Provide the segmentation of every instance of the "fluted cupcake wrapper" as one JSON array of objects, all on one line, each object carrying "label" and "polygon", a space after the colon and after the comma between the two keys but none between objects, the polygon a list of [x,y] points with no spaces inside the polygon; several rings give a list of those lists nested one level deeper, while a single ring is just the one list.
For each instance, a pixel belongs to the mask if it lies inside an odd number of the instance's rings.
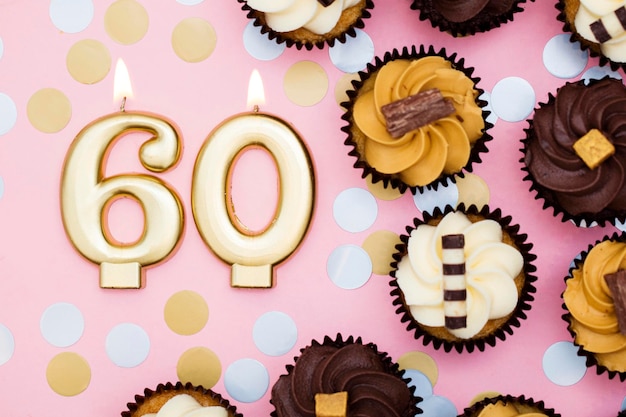
[{"label": "fluted cupcake wrapper", "polygon": [[336,42],[345,43],[348,37],[356,37],[356,29],[361,29],[365,27],[364,19],[370,18],[371,14],[370,10],[374,9],[374,0],[365,0],[365,5],[360,15],[350,24],[341,31],[336,27],[331,33],[324,35],[318,35],[301,28],[314,39],[310,41],[303,41],[294,36],[293,32],[279,32],[274,30],[267,25],[265,20],[264,13],[253,9],[247,5],[247,0],[237,0],[241,5],[242,10],[246,12],[247,18],[253,21],[254,26],[259,27],[262,34],[267,34],[269,38],[279,44],[284,44],[288,47],[295,47],[299,50],[303,48],[307,50],[311,50],[315,47],[322,50],[325,46],[333,47]]},{"label": "fluted cupcake wrapper", "polygon": [[[530,310],[536,289],[533,283],[538,279],[532,274],[537,270],[533,263],[536,258],[531,252],[533,245],[527,242],[527,235],[519,232],[519,225],[513,224],[511,216],[503,216],[500,209],[490,210],[489,206],[483,206],[480,210],[474,204],[466,208],[462,202],[456,209],[449,205],[442,209],[438,207],[431,213],[423,212],[423,219],[415,218],[412,225],[406,227],[406,233],[400,236],[402,243],[396,246],[396,252],[393,256],[392,270],[390,274],[393,279],[389,283],[392,288],[390,294],[393,299],[392,304],[397,307],[396,314],[400,315],[400,321],[407,324],[407,330],[413,332],[416,340],[421,339],[424,346],[432,345],[435,349],[443,349],[446,353],[454,350],[461,354],[464,350],[470,353],[477,349],[483,352],[487,346],[494,347],[498,340],[504,341],[508,335],[512,335],[515,328],[520,327],[522,321],[527,319],[526,311]],[[522,255],[524,263],[523,270],[525,277],[516,307],[504,323],[485,336],[468,339],[457,338],[450,334],[450,339],[444,339],[434,335],[424,326],[415,320],[405,302],[404,295],[396,280],[396,272],[400,261],[407,253],[408,243],[411,232],[419,226],[428,223],[434,219],[438,219],[453,211],[458,211],[471,215],[475,215],[498,222],[502,228],[511,238]]]},{"label": "fluted cupcake wrapper", "polygon": [[[351,148],[348,155],[356,158],[353,167],[362,171],[362,178],[371,177],[373,183],[383,182],[384,187],[389,187],[397,189],[403,194],[409,188],[413,194],[426,189],[436,189],[441,185],[445,185],[449,182],[455,183],[457,177],[463,179],[465,172],[472,172],[473,165],[482,162],[480,154],[488,152],[486,143],[493,138],[487,131],[494,126],[486,120],[490,113],[486,108],[487,102],[479,98],[485,93],[478,85],[481,79],[473,76],[474,68],[465,66],[465,59],[458,57],[457,52],[449,55],[444,47],[436,51],[433,46],[420,45],[418,49],[415,45],[410,48],[405,47],[400,51],[396,49],[386,52],[382,58],[377,56],[373,64],[368,62],[365,70],[358,72],[359,79],[352,82],[353,88],[347,91],[348,101],[340,104],[346,110],[341,118],[347,123],[340,129],[348,135],[343,144]],[[379,172],[365,161],[361,154],[358,143],[353,136],[352,129],[356,128],[353,117],[353,107],[360,88],[373,74],[389,62],[398,59],[404,59],[413,60],[423,58],[429,56],[439,56],[450,62],[453,68],[462,72],[474,83],[474,89],[478,92],[476,102],[482,110],[482,117],[485,122],[485,126],[482,131],[482,135],[472,146],[468,162],[459,172],[441,175],[434,181],[424,186],[412,186],[403,182],[397,174],[384,174]]]},{"label": "fluted cupcake wrapper", "polygon": [[542,413],[549,417],[561,417],[561,414],[556,413],[554,409],[546,407],[544,401],[537,401],[530,397],[526,398],[524,395],[516,396],[508,394],[506,395],[500,395],[483,399],[464,409],[463,413],[457,417],[478,417],[483,409],[489,405],[501,402],[505,404],[510,404],[522,406],[528,412],[533,411]]}]

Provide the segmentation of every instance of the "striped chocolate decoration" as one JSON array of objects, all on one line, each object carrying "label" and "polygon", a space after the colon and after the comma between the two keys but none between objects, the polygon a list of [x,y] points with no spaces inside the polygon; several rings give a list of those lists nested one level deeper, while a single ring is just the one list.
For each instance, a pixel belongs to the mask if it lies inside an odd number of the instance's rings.
[{"label": "striped chocolate decoration", "polygon": [[622,6],[614,11],[591,23],[590,26],[591,31],[599,43],[603,43],[608,41],[616,35],[620,35],[626,28],[626,7]]},{"label": "striped chocolate decoration", "polygon": [[442,236],[443,297],[444,301],[445,328],[454,329],[465,328],[467,325],[467,309],[466,302],[467,294],[465,278],[464,234],[450,234]]}]

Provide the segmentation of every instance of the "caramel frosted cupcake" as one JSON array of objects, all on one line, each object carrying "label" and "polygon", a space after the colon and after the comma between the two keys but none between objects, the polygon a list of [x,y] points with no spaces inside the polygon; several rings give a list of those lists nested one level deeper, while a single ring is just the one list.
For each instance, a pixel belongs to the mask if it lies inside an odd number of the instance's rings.
[{"label": "caramel frosted cupcake", "polygon": [[135,417],[146,416],[153,417],[161,411],[160,415],[182,416],[188,413],[193,412],[204,417],[243,417],[229,401],[225,399],[219,394],[201,387],[194,386],[190,383],[184,384],[180,382],[173,384],[169,382],[165,384],[159,384],[154,390],[146,388],[143,395],[136,395],[134,402],[127,404],[128,410],[121,413],[122,417]]},{"label": "caramel frosted cupcake", "polygon": [[554,409],[547,408],[543,401],[535,401],[534,399],[523,396],[500,395],[490,398],[486,398],[473,404],[464,411],[459,417],[531,417],[560,417],[560,414],[556,413]]},{"label": "caramel frosted cupcake", "polygon": [[285,43],[289,47],[294,46],[298,49],[305,48],[310,51],[314,46],[321,49],[326,45],[333,46],[336,41],[344,43],[348,36],[352,37],[356,36],[355,28],[364,28],[364,19],[371,17],[370,10],[374,8],[373,0],[238,0],[242,5],[242,9],[247,12],[247,17],[254,20],[254,26],[261,26],[261,33],[267,33],[269,37],[279,43]]},{"label": "caramel frosted cupcake", "polygon": [[487,151],[485,143],[492,138],[486,132],[492,125],[484,121],[488,114],[483,108],[487,104],[478,97],[484,92],[476,86],[480,78],[472,78],[473,68],[465,67],[463,59],[456,59],[456,53],[449,57],[443,48],[437,52],[431,47],[420,46],[419,52],[414,45],[411,50],[404,48],[402,52],[396,50],[386,53],[382,59],[377,57],[374,64],[368,64],[367,70],[359,73],[360,80],[353,83],[354,89],[347,92],[350,101],[341,104],[347,109],[341,118],[348,123],[341,128],[348,136],[345,143],[353,149],[348,154],[357,158],[354,167],[363,170],[363,178],[371,174],[373,183],[383,181],[384,185],[397,188],[402,192],[430,186],[435,187],[448,179],[454,181],[454,175],[462,176],[465,171],[471,172],[473,164],[480,162],[479,154]]},{"label": "caramel frosted cupcake", "polygon": [[550,94],[548,102],[540,104],[526,130],[526,137],[523,141],[523,170],[529,174],[523,179],[531,183],[531,191],[537,191],[536,198],[544,200],[544,208],[552,207],[555,215],[562,214],[562,221],[570,220],[579,226],[588,225],[595,221],[601,225],[626,220],[626,88],[620,80],[605,77],[601,80],[591,80],[587,86],[583,81],[566,84],[557,90],[556,96]]},{"label": "caramel frosted cupcake", "polygon": [[340,334],[334,340],[326,336],[321,344],[314,339],[311,344],[303,349],[293,365],[287,365],[287,374],[281,375],[273,387],[270,400],[276,409],[270,415],[277,417],[352,416],[373,417],[388,416],[411,417],[422,411],[416,405],[420,398],[413,395],[415,388],[407,385],[408,380],[403,379],[398,367],[385,352],[380,352],[374,343],[363,344],[360,338],[355,339],[351,336],[344,340]]},{"label": "caramel frosted cupcake", "polygon": [[610,64],[611,69],[626,68],[626,8],[626,1],[616,0],[558,0],[556,7],[560,12],[557,19],[563,22],[563,31],[571,34],[570,41],[579,43],[582,50],[588,50],[591,56],[598,57],[600,65]]},{"label": "caramel frosted cupcake", "polygon": [[533,245],[526,242],[527,236],[519,233],[519,226],[511,224],[511,216],[503,217],[499,209],[492,211],[485,205],[480,211],[473,205],[466,209],[462,203],[456,210],[449,206],[443,211],[437,208],[433,214],[425,213],[423,220],[414,219],[414,225],[407,227],[407,235],[401,235],[402,244],[398,245],[392,266],[391,294],[402,322],[408,322],[407,330],[413,330],[416,339],[422,338],[424,346],[430,343],[437,349],[442,347],[447,352],[453,349],[460,353],[465,349],[470,353],[476,348],[483,352],[485,345],[495,346],[497,339],[504,340],[526,317],[525,311],[529,310],[535,288],[532,283],[537,280],[532,274],[536,269],[532,263],[537,257],[529,252]]},{"label": "caramel frosted cupcake", "polygon": [[433,27],[443,32],[447,32],[454,36],[474,35],[479,32],[485,32],[498,27],[514,19],[514,14],[524,11],[521,6],[527,0],[466,0],[462,1],[454,0],[413,0],[411,8],[420,12],[419,20],[429,20]]},{"label": "caramel frosted cupcake", "polygon": [[592,245],[576,259],[565,280],[566,288],[562,295],[566,312],[562,317],[568,324],[568,329],[579,349],[579,355],[586,357],[587,367],[596,367],[598,375],[607,372],[610,379],[618,375],[621,381],[626,380],[626,236],[615,234]]}]

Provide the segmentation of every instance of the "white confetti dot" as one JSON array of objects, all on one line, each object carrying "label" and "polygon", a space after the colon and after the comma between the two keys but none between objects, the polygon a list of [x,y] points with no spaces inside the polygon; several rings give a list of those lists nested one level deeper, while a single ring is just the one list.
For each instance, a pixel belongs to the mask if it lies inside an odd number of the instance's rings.
[{"label": "white confetti dot", "polygon": [[561,78],[573,78],[582,72],[586,66],[588,61],[588,55],[587,51],[582,51],[578,42],[573,43],[569,41],[570,34],[560,34],[550,39],[546,44],[543,51],[543,61],[544,65],[549,72],[556,77]]},{"label": "white confetti dot", "polygon": [[487,102],[487,105],[482,109],[485,111],[489,112],[489,114],[486,119],[486,121],[494,125],[494,127],[496,123],[498,119],[498,118],[497,114],[493,111],[493,109],[491,105],[491,95],[488,91],[484,91],[482,95],[478,98]]},{"label": "white confetti dot", "polygon": [[75,305],[68,303],[57,303],[48,307],[41,316],[40,323],[40,330],[45,340],[53,346],[62,347],[67,347],[72,345],[80,339],[84,330],[84,321],[82,313]]},{"label": "white confetti dot", "polygon": [[601,67],[597,66],[593,66],[583,73],[581,77],[585,82],[585,84],[588,84],[589,80],[596,79],[601,79],[607,76],[612,78],[622,80],[622,75],[615,71],[612,71],[609,66]]},{"label": "white confetti dot", "polygon": [[17,109],[15,104],[11,98],[5,94],[0,93],[0,135],[6,134],[8,132],[13,128],[16,122],[17,118]]},{"label": "white confetti dot", "polygon": [[254,402],[262,398],[269,386],[269,373],[263,364],[253,359],[241,359],[232,363],[227,369],[224,375],[224,386],[231,397],[237,401],[248,403]]},{"label": "white confetti dot", "polygon": [[491,93],[491,105],[498,117],[508,122],[517,122],[526,119],[534,109],[535,103],[535,92],[529,82],[522,78],[516,77],[508,77],[499,81],[494,87]]},{"label": "white confetti dot", "polygon": [[92,0],[51,0],[49,10],[50,17],[54,25],[60,30],[66,33],[77,33],[82,31],[88,27],[92,20],[94,15],[94,6]]},{"label": "white confetti dot", "polygon": [[0,365],[2,365],[10,360],[13,355],[15,348],[15,343],[14,338],[10,330],[4,325],[0,324]]},{"label": "white confetti dot", "polygon": [[422,398],[423,399],[427,399],[433,395],[433,387],[431,382],[429,378],[421,372],[417,370],[412,369],[408,369],[404,371],[403,377],[411,380],[408,384],[409,387],[413,386],[415,389],[414,395]]},{"label": "white confetti dot", "polygon": [[295,323],[290,316],[282,312],[276,311],[272,311],[264,314],[257,319],[253,328],[253,339],[255,344],[260,351],[270,356],[280,356],[286,354],[293,348],[297,340],[298,331]]},{"label": "white confetti dot", "polygon": [[444,397],[432,395],[417,405],[424,412],[418,416],[422,417],[456,417],[458,414],[456,408],[452,402],[448,399]]},{"label": "white confetti dot", "polygon": [[2,38],[0,38],[0,59],[2,59],[4,51],[4,44]]},{"label": "white confetti dot", "polygon": [[181,4],[190,6],[199,4],[203,2],[205,0],[176,0],[177,2]]},{"label": "white confetti dot", "polygon": [[343,289],[357,289],[364,285],[370,279],[372,272],[372,262],[369,256],[365,250],[359,246],[347,244],[337,247],[330,255],[327,262],[327,271],[328,275],[334,284]]},{"label": "white confetti dot", "polygon": [[355,233],[366,230],[374,224],[378,214],[378,206],[375,198],[369,191],[359,188],[350,188],[341,192],[336,198],[333,205],[333,213],[336,223],[344,230]]},{"label": "white confetti dot", "polygon": [[3,197],[5,189],[4,181],[2,177],[0,177],[0,200]]},{"label": "white confetti dot", "polygon": [[107,336],[105,344],[107,354],[113,363],[120,367],[129,368],[135,367],[141,364],[148,356],[150,349],[150,341],[148,335],[140,326],[130,323],[123,323],[114,327]]},{"label": "white confetti dot", "polygon": [[552,344],[545,352],[542,361],[543,370],[547,378],[554,383],[561,386],[570,386],[575,384],[581,380],[586,372],[585,358],[577,355],[578,347],[571,342],[563,341]]},{"label": "white confetti dot", "polygon": [[445,186],[438,186],[436,190],[430,188],[426,188],[422,191],[417,191],[413,198],[415,206],[421,211],[431,213],[438,207],[443,210],[448,204],[456,208],[459,196],[458,189],[455,183],[450,183]]},{"label": "white confetti dot", "polygon": [[266,34],[261,34],[261,27],[254,26],[253,21],[250,21],[246,26],[243,32],[243,41],[246,51],[253,57],[259,60],[268,61],[278,58],[286,49],[286,44],[284,43],[279,44],[269,38]]},{"label": "white confetti dot", "polygon": [[374,45],[372,40],[367,33],[359,29],[355,29],[356,33],[356,37],[347,37],[346,43],[335,42],[334,46],[329,49],[329,55],[332,62],[339,70],[348,73],[354,73],[364,69],[369,62],[374,58]]}]

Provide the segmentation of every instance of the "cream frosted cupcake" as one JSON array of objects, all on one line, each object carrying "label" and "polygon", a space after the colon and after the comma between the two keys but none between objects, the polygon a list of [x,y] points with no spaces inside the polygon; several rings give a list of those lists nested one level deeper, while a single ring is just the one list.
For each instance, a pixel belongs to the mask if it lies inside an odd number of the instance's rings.
[{"label": "cream frosted cupcake", "polygon": [[499,395],[494,397],[486,398],[473,404],[464,411],[459,417],[560,417],[560,414],[556,413],[554,409],[547,408],[543,401],[536,401],[531,398],[526,398],[525,396]]},{"label": "cream frosted cupcake", "polygon": [[422,338],[424,345],[432,344],[438,349],[472,352],[476,348],[483,352],[485,345],[495,346],[497,339],[504,340],[526,317],[525,311],[529,310],[535,288],[532,283],[537,279],[531,274],[536,270],[532,263],[536,256],[530,253],[532,244],[526,242],[527,235],[519,233],[519,226],[511,224],[511,217],[502,217],[500,210],[490,211],[488,205],[479,210],[473,205],[466,209],[462,204],[456,210],[449,206],[443,211],[437,208],[433,214],[425,213],[423,220],[415,218],[413,227],[407,227],[408,234],[401,236],[402,243],[394,257],[391,286],[394,305],[398,306],[396,312],[401,315],[401,322],[408,322],[407,330],[413,330],[416,339]]}]

